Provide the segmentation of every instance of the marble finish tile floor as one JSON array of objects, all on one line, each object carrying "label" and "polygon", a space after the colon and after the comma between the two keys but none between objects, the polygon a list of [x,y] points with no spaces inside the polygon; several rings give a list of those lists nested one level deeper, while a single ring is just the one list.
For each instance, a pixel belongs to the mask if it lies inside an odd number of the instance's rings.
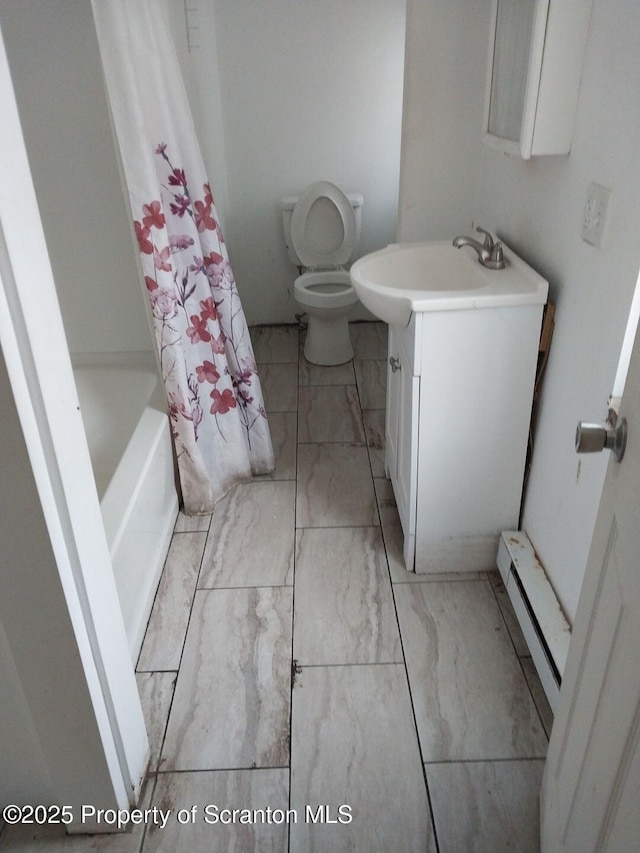
[{"label": "marble finish tile floor", "polygon": [[434,575],[428,579],[405,572],[402,560],[402,534],[389,480],[384,479],[384,428],[386,328],[381,322],[351,325],[356,360],[340,367],[319,367],[305,362],[298,327],[262,327],[251,331],[267,403],[277,460],[275,472],[234,489],[211,518],[179,518],[140,656],[137,677],[153,756],[142,803],[171,811],[166,828],[139,827],[123,836],[67,837],[54,829],[6,828],[0,837],[0,850],[129,853],[253,851],[279,853],[425,851],[429,853],[535,853],[538,849],[538,793],[552,716],[495,567],[466,576]]}]

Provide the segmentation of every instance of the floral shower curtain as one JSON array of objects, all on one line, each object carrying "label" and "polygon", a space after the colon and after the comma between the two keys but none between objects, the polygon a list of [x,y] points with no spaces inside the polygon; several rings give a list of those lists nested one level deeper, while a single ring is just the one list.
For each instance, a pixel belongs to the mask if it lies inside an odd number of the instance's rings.
[{"label": "floral shower curtain", "polygon": [[274,465],[272,445],[250,338],[203,164],[175,50],[158,0],[92,0],[107,89],[128,190],[147,294],[150,304],[160,366],[165,386],[185,512],[191,514],[211,513],[214,504],[232,485],[271,470]]}]

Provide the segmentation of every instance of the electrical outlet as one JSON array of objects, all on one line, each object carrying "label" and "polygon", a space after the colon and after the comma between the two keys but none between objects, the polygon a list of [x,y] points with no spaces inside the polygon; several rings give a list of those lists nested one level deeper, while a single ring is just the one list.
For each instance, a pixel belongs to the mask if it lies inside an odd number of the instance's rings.
[{"label": "electrical outlet", "polygon": [[612,195],[612,190],[594,183],[590,183],[584,209],[581,234],[582,240],[597,248],[602,248]]}]

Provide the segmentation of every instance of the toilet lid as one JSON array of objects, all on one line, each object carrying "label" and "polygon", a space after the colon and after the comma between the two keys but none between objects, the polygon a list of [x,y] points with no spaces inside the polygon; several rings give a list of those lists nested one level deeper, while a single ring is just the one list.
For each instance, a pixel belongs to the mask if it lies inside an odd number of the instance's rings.
[{"label": "toilet lid", "polygon": [[343,191],[332,182],[322,181],[311,185],[299,199],[293,210],[291,221],[291,236],[293,247],[302,264],[306,267],[319,268],[333,268],[342,266],[349,261],[355,248],[357,238],[356,219],[352,204]]}]

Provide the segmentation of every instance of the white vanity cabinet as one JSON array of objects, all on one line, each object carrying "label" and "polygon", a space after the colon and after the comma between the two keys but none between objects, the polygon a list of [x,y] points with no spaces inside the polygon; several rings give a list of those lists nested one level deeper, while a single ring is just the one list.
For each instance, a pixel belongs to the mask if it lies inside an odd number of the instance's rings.
[{"label": "white vanity cabinet", "polygon": [[390,326],[386,428],[386,468],[393,485],[404,536],[405,568],[420,573],[482,571],[494,565],[500,531],[518,528],[518,524],[543,308],[543,304],[414,312],[407,327]]}]

